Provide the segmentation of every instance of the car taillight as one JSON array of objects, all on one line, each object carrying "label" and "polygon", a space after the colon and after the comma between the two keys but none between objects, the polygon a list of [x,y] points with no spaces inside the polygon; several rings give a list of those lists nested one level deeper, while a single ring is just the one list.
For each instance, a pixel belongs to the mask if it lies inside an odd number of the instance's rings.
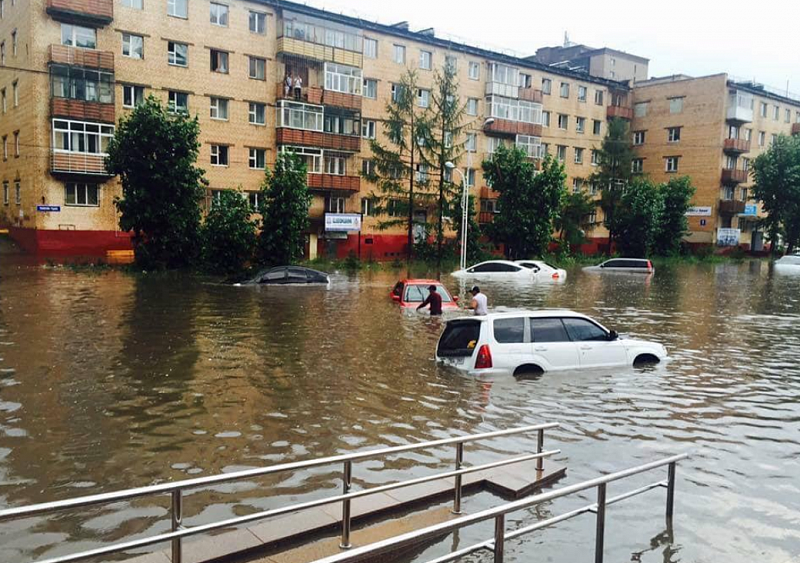
[{"label": "car taillight", "polygon": [[559,278],[559,274],[557,272],[552,274],[552,279],[557,279]]},{"label": "car taillight", "polygon": [[648,265],[648,269],[652,271],[653,269],[653,268],[652,264],[650,260],[648,260],[647,265]]},{"label": "car taillight", "polygon": [[486,369],[492,367],[492,359],[490,350],[489,345],[485,344],[480,347],[478,351],[477,358],[475,364],[475,369]]}]

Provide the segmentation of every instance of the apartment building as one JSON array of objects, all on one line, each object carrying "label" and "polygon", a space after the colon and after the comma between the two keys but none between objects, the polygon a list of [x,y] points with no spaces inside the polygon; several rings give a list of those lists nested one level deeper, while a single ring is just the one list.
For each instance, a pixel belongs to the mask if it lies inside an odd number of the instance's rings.
[{"label": "apartment building", "polygon": [[[371,166],[369,138],[383,138],[382,117],[400,76],[409,68],[418,70],[420,87],[417,96],[420,112],[430,102],[435,69],[447,64],[456,67],[462,100],[467,106],[471,126],[465,131],[468,154],[458,163],[475,193],[482,196],[480,219],[492,221],[494,195],[483,182],[479,164],[501,144],[521,145],[534,160],[549,151],[565,162],[572,189],[589,189],[585,181],[592,173],[592,150],[601,143],[608,117],[631,117],[630,92],[625,84],[461,44],[437,37],[432,30],[410,31],[407,24],[383,25],[283,1],[175,0],[0,0],[0,135],[3,141],[1,224],[9,226],[13,237],[29,251],[44,253],[97,254],[131,247],[128,233],[120,232],[113,200],[122,193],[117,179],[108,175],[102,162],[116,123],[147,95],[156,95],[173,110],[198,115],[201,128],[199,165],[207,171],[209,202],[222,189],[240,189],[255,205],[265,169],[273,164],[278,152],[290,150],[303,156],[309,167],[308,183],[314,195],[308,239],[308,256],[326,253],[342,256],[361,247],[362,255],[384,260],[404,253],[405,230],[380,230],[369,196],[376,190],[360,174]],[[326,231],[326,214],[363,214],[361,234]],[[421,221],[434,211],[421,208],[414,212]],[[292,89],[285,89],[285,76],[293,76]],[[296,93],[294,80],[302,81]]]},{"label": "apartment building", "polygon": [[607,47],[595,48],[580,44],[571,43],[567,39],[564,45],[539,48],[531,59],[552,66],[566,68],[586,73],[592,76],[619,81],[639,82],[648,79],[649,65],[649,59]]},{"label": "apartment building", "polygon": [[664,182],[675,176],[689,175],[697,189],[689,214],[689,243],[703,245],[737,246],[755,251],[763,250],[763,234],[756,226],[761,209],[752,198],[752,177],[749,172],[752,160],[765,151],[777,136],[800,133],[800,98],[793,98],[753,83],[736,81],[724,73],[696,78],[680,75],[654,79],[636,83],[633,91],[634,113],[631,127],[633,142],[637,157],[632,164],[634,172],[647,174],[656,182]]}]

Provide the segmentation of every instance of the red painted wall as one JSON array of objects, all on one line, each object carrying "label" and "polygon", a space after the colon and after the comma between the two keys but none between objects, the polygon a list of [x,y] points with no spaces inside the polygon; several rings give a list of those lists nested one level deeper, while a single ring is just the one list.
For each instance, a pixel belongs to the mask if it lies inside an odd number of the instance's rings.
[{"label": "red painted wall", "polygon": [[105,257],[108,250],[132,250],[131,237],[129,233],[114,231],[43,230],[14,227],[10,227],[9,234],[27,253],[39,255],[87,256]]}]

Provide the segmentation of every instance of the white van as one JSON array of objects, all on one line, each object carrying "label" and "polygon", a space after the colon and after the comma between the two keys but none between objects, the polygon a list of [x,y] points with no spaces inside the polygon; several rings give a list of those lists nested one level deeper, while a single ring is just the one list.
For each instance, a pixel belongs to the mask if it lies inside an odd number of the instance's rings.
[{"label": "white van", "polygon": [[448,321],[437,345],[436,358],[438,362],[467,372],[472,375],[518,374],[585,368],[624,366],[643,363],[657,363],[667,358],[667,351],[661,344],[619,337],[616,332],[610,331],[589,317],[576,312],[564,310],[541,310],[507,313],[495,313],[484,316],[464,317]]}]

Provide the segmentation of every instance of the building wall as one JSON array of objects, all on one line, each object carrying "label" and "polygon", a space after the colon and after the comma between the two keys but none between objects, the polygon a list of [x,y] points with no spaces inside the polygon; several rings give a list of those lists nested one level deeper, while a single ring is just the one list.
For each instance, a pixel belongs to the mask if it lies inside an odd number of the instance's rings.
[{"label": "building wall", "polygon": [[589,70],[590,74],[612,80],[629,80],[636,82],[647,80],[648,76],[648,63],[641,60],[628,57],[624,54],[605,51],[598,54],[592,55],[590,59]]}]

